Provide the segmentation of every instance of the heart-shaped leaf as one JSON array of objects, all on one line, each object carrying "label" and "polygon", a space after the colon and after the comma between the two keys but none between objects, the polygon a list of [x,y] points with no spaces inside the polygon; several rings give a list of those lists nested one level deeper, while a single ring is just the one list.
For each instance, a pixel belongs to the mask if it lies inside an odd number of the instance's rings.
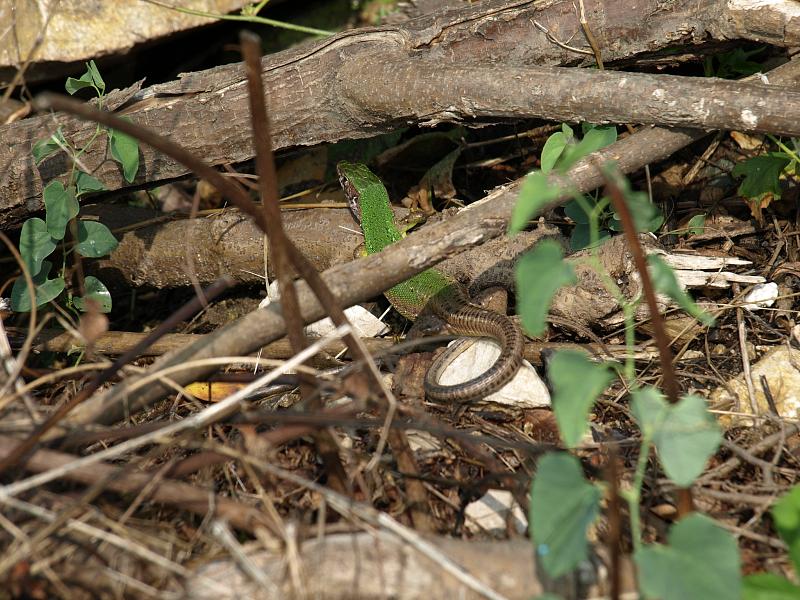
[{"label": "heart-shaped leaf", "polygon": [[36,165],[39,165],[43,160],[67,146],[61,128],[57,128],[59,129],[52,135],[46,139],[40,140],[34,144],[31,151]]},{"label": "heart-shaped leaf", "polygon": [[103,283],[95,277],[91,276],[87,276],[84,281],[85,293],[83,297],[77,297],[73,298],[73,302],[76,308],[83,312],[87,312],[89,308],[88,300],[92,300],[96,302],[97,310],[102,313],[109,313],[112,308],[112,303],[111,294]]},{"label": "heart-shaped leaf", "polygon": [[796,485],[776,503],[772,510],[772,514],[775,525],[782,539],[787,545],[789,549],[789,555],[792,560],[796,573],[800,573],[800,485]]},{"label": "heart-shaped leaf", "polygon": [[523,327],[532,336],[540,335],[544,331],[546,315],[554,295],[562,286],[574,283],[576,279],[573,268],[563,260],[563,253],[558,243],[552,240],[542,240],[533,250],[526,253],[518,262],[515,268],[515,277],[518,293],[517,311],[521,318]]},{"label": "heart-shaped leaf", "polygon": [[547,453],[539,461],[536,475],[532,483],[530,498],[530,531],[538,558],[547,572],[554,577],[567,573],[587,557],[587,529],[596,520],[599,510],[600,490],[585,479],[578,459],[566,453]]},{"label": "heart-shaped leaf", "polygon": [[583,354],[576,351],[565,350],[557,352],[548,363],[548,377],[554,389],[552,404],[562,439],[567,446],[574,446],[578,444],[588,428],[588,415],[594,402],[614,378],[614,374],[608,367],[591,361]]},{"label": "heart-shaped leaf", "polygon": [[20,235],[19,247],[20,253],[27,266],[31,276],[34,277],[39,274],[44,259],[51,254],[56,247],[57,241],[52,238],[48,231],[47,224],[42,219],[36,218],[30,218],[23,225]]},{"label": "heart-shaped leaf", "polygon": [[707,461],[719,446],[722,436],[719,426],[713,416],[708,412],[704,399],[695,395],[685,395],[677,404],[669,405],[655,388],[648,387],[634,391],[631,406],[634,415],[645,436],[653,440],[666,473],[675,483],[682,487],[687,487],[701,474]]},{"label": "heart-shaped leaf", "polygon": [[112,157],[122,165],[124,178],[129,183],[133,182],[139,167],[139,150],[138,141],[134,138],[117,130],[109,130],[110,148]]},{"label": "heart-shaped leaf", "polygon": [[541,156],[541,171],[545,174],[549,173],[555,166],[567,146],[572,140],[572,133],[571,128],[568,133],[563,131],[555,133],[548,137],[542,149]]},{"label": "heart-shaped leaf", "polygon": [[94,177],[82,171],[78,171],[76,178],[76,195],[81,196],[88,193],[102,191],[106,189],[103,183]]},{"label": "heart-shaped leaf", "polygon": [[539,171],[528,174],[522,184],[518,198],[513,210],[509,225],[509,233],[512,234],[524,230],[529,220],[533,218],[550,203],[555,201],[565,193],[562,188],[550,182],[545,174]]},{"label": "heart-shaped leaf", "polygon": [[686,517],[673,526],[669,535],[669,545],[656,544],[642,548],[634,556],[640,575],[639,579],[641,590],[647,598],[658,598],[662,600],[698,600],[739,598],[741,593],[740,557],[738,547],[732,535],[719,527],[710,518],[695,513]]},{"label": "heart-shaped leaf", "polygon": [[43,197],[46,209],[46,220],[47,230],[50,236],[55,240],[63,240],[67,224],[71,219],[76,217],[79,211],[79,204],[75,196],[75,189],[71,186],[66,189],[60,181],[52,181],[43,189]]},{"label": "heart-shaped leaf", "polygon": [[86,65],[88,69],[78,79],[70,77],[66,80],[65,88],[70,95],[74,94],[78,91],[87,87],[92,87],[96,88],[98,94],[103,94],[105,88],[105,84],[94,61],[90,60]]},{"label": "heart-shaped leaf", "polygon": [[[63,278],[59,277],[51,280],[47,278],[52,267],[50,261],[43,261],[40,272],[36,276],[32,278],[35,290],[36,306],[40,306],[54,299],[61,294],[65,287],[65,282]],[[15,281],[11,291],[11,309],[17,312],[30,312],[32,305],[28,288],[24,277],[20,276]]]},{"label": "heart-shaped leaf", "polygon": [[113,251],[118,245],[118,241],[107,227],[101,223],[93,221],[81,220],[78,224],[78,244],[76,248],[81,255],[90,258],[98,258],[106,255]]}]

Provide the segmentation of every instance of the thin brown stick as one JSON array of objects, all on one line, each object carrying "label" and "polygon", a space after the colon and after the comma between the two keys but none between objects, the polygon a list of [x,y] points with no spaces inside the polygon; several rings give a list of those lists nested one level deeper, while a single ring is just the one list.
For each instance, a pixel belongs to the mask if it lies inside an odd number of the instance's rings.
[{"label": "thin brown stick", "polygon": [[[256,171],[270,253],[273,257],[279,286],[282,312],[286,324],[287,334],[294,353],[302,351],[308,344],[303,328],[304,324],[298,302],[297,292],[291,277],[291,267],[305,260],[303,256],[293,245],[286,235],[282,225],[277,179],[271,141],[269,118],[266,107],[265,94],[261,73],[261,39],[253,33],[245,31],[240,34],[240,41],[247,74],[248,94],[256,155]],[[349,482],[339,455],[338,446],[332,433],[328,430],[321,430],[314,435],[317,450],[325,465],[329,484],[335,490],[343,494],[351,493]],[[301,378],[300,391],[304,402],[315,408],[321,407],[321,400],[311,381],[307,378]]]},{"label": "thin brown stick", "polygon": [[584,0],[579,0],[579,22],[586,38],[592,50],[597,66],[598,70],[603,71],[604,67],[600,49],[596,39],[592,32],[585,14],[585,9]]},{"label": "thin brown stick", "polygon": [[265,92],[261,76],[260,50],[261,42],[260,38],[254,34],[245,31],[240,34],[240,41],[247,77],[251,118],[256,152],[256,170],[263,217],[270,253],[273,257],[279,288],[283,316],[286,323],[287,333],[294,352],[299,352],[307,346],[307,340],[303,331],[303,324],[300,315],[296,290],[291,277],[291,265],[287,248],[290,243],[282,226],[274,158],[272,152],[269,119],[266,108],[264,96]]},{"label": "thin brown stick", "polygon": [[[623,226],[623,231],[639,274],[652,325],[653,335],[658,349],[665,391],[669,402],[675,405],[679,400],[680,391],[674,369],[673,359],[663,321],[658,305],[653,284],[648,272],[646,256],[640,242],[634,221],[621,190],[599,163],[595,163],[602,174],[612,205],[619,216]],[[690,489],[678,489],[678,514],[682,516],[694,510]]]}]

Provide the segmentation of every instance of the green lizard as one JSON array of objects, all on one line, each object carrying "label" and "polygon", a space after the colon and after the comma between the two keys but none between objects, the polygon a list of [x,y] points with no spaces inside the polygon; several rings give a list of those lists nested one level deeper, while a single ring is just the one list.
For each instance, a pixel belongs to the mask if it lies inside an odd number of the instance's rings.
[{"label": "green lizard", "polygon": [[[428,370],[425,380],[425,392],[432,400],[443,401],[467,402],[486,396],[500,389],[514,377],[521,365],[524,339],[519,327],[509,318],[470,303],[468,295],[458,282],[436,269],[429,269],[385,291],[385,295],[393,306],[405,317],[414,320],[425,310],[431,312],[445,323],[449,332],[455,335],[495,338],[501,348],[501,355],[489,369],[474,379],[455,385],[445,385],[438,383],[442,372],[463,351],[463,347],[457,344],[448,349]],[[339,180],[347,198],[352,214],[362,227],[367,254],[375,254],[403,237],[395,222],[387,190],[379,178],[363,164],[340,162],[337,166]]]}]

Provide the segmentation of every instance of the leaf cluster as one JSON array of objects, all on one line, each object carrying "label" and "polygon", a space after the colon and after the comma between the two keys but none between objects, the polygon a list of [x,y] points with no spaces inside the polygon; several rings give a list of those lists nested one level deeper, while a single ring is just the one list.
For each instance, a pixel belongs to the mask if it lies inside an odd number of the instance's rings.
[{"label": "leaf cluster", "polygon": [[[65,264],[54,278],[49,277],[54,264],[47,260],[66,237],[67,229],[71,230],[75,243],[71,250],[86,258],[99,258],[112,252],[119,243],[106,226],[96,221],[78,219],[82,197],[107,189],[101,181],[77,167],[77,158],[86,151],[101,134],[107,135],[111,156],[121,166],[125,180],[132,183],[139,168],[139,153],[138,142],[130,136],[98,125],[95,133],[86,145],[78,149],[71,145],[60,128],[49,137],[34,144],[31,151],[37,165],[59,152],[64,152],[73,158],[73,166],[67,184],[54,180],[46,185],[42,194],[46,211],[44,220],[36,217],[27,220],[22,227],[19,246],[21,256],[34,285],[33,299],[25,279],[22,275],[15,280],[11,294],[12,310],[25,312],[56,299],[66,289]],[[102,312],[110,312],[112,306],[110,293],[102,282],[91,275],[84,280],[85,295],[69,299],[78,310],[88,310],[88,300],[93,300]],[[84,74],[79,78],[68,78],[65,87],[70,95],[84,89],[92,89],[101,108],[105,97],[105,83],[94,62],[90,61]]]}]

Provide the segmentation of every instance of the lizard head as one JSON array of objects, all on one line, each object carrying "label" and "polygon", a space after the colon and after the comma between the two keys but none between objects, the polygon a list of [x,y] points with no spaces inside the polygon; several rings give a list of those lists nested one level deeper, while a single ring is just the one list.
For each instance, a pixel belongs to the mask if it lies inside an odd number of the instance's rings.
[{"label": "lizard head", "polygon": [[344,192],[350,212],[356,222],[361,224],[361,210],[359,202],[360,194],[352,179],[359,165],[343,161],[337,164],[337,172],[340,185]]}]

